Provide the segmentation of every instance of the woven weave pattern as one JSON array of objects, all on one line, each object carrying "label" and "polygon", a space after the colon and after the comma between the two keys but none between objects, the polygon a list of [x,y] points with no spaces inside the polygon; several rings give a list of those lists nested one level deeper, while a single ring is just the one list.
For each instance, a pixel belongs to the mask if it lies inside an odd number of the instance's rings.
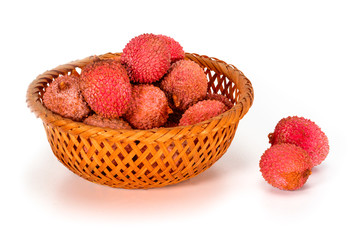
[{"label": "woven weave pattern", "polygon": [[[227,97],[235,105],[232,109],[216,117],[195,125],[170,128],[162,128],[146,130],[116,130],[91,126],[64,118],[46,109],[42,103],[42,96],[50,82],[60,75],[68,74],[75,71],[79,73],[84,66],[92,61],[93,57],[87,58],[62,65],[39,76],[30,84],[27,94],[28,105],[35,114],[42,119],[46,132],[48,140],[55,155],[65,166],[76,174],[92,182],[119,188],[147,188],[160,187],[177,183],[195,176],[212,166],[227,150],[234,136],[240,119],[246,114],[253,102],[253,91],[250,81],[235,67],[217,59],[187,53],[186,58],[196,62],[203,68],[208,77],[209,83],[208,92],[221,94]],[[101,59],[118,58],[122,53],[110,53],[99,56]]]}]

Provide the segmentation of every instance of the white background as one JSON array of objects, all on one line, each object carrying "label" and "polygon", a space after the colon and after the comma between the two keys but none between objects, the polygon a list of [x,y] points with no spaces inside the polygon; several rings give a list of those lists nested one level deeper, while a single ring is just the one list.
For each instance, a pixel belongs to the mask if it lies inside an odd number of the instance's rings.
[{"label": "white background", "polygon": [[[359,239],[359,183],[360,159],[358,150],[360,131],[359,125],[360,15],[359,1],[171,1],[61,1],[2,1],[0,5],[1,127],[1,196],[0,201],[1,235],[8,239],[206,239],[327,239]],[[26,106],[25,98],[27,87],[36,76],[61,64],[92,55],[110,52],[121,52],[128,40],[142,33],[152,33],[169,35],[181,43],[185,51],[216,57],[236,66],[251,80],[255,93],[255,101],[249,112],[240,122],[235,138],[226,154],[211,168],[199,176],[174,186],[149,190],[131,190],[115,189],[88,182],[75,175],[58,162],[52,153],[41,122]],[[294,115],[303,116],[316,122],[329,137],[330,153],[325,161],[314,169],[305,186],[299,191],[282,191],[272,187],[262,179],[258,165],[262,153],[269,147],[267,135],[281,118]]]}]

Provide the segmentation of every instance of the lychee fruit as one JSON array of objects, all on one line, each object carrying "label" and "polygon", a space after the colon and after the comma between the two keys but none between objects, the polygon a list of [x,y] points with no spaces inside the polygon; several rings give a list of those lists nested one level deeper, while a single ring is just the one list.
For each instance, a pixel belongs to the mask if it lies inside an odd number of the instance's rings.
[{"label": "lychee fruit", "polygon": [[111,119],[105,118],[99,115],[94,114],[84,119],[84,121],[83,122],[89,125],[100,127],[116,129],[120,130],[123,129],[132,129],[128,122],[121,118],[117,119]]},{"label": "lychee fruit", "polygon": [[182,116],[181,120],[180,118],[179,126],[183,126],[195,124],[206,120],[216,116],[224,112],[226,108],[226,107],[222,102],[215,100],[205,100],[203,101],[197,102],[197,103],[187,109]]},{"label": "lychee fruit", "polygon": [[217,100],[221,102],[226,106],[226,110],[224,111],[226,111],[232,108],[234,105],[226,96],[218,94],[207,94],[205,98],[205,100]]},{"label": "lychee fruit", "polygon": [[168,73],[160,83],[160,87],[166,92],[168,96],[172,101],[173,105],[180,110],[185,110],[191,105],[195,103],[206,96],[207,92],[208,83],[206,74],[200,66],[196,63],[192,61],[188,60],[180,60],[174,63],[173,63]]},{"label": "lychee fruit", "polygon": [[125,116],[126,120],[134,127],[138,129],[147,129],[156,128],[161,126],[167,121],[169,113],[172,112],[168,105],[167,99],[165,93],[159,88],[149,84],[141,84],[139,85],[133,85],[132,90],[132,96],[129,108]]},{"label": "lychee fruit", "polygon": [[150,83],[155,82],[161,79],[166,73],[170,67],[171,61],[171,57],[170,50],[165,40],[158,36],[153,34],[142,34],[130,40],[126,45],[120,58],[121,61],[125,66],[128,72],[130,79],[135,82],[142,83]]},{"label": "lychee fruit", "polygon": [[185,58],[185,53],[182,46],[181,46],[179,42],[168,36],[162,35],[156,35],[158,36],[165,40],[168,46],[170,51],[171,61],[172,63]]},{"label": "lychee fruit", "polygon": [[71,75],[66,75],[64,76],[59,76],[47,87],[43,97],[43,102],[46,107],[50,110],[64,117],[69,118],[76,121],[80,121],[89,114],[91,110],[85,101],[81,93],[79,85],[79,78],[75,76]]},{"label": "lychee fruit", "polygon": [[269,134],[269,142],[273,145],[283,143],[287,143],[294,144],[302,148],[307,151],[311,159],[313,166],[319,165],[326,157],[329,152],[329,142],[327,137],[320,127],[310,120],[302,117],[293,116],[281,119],[275,128],[274,132]]},{"label": "lychee fruit", "polygon": [[121,116],[126,112],[131,96],[131,84],[125,68],[117,61],[109,59],[110,60],[105,60],[95,61],[85,66],[81,73],[80,78],[81,79],[80,84],[81,89],[86,101],[92,110],[94,110],[96,114],[100,115],[106,118],[117,118]]},{"label": "lychee fruit", "polygon": [[280,144],[274,145],[267,149],[262,156],[259,164],[261,173],[263,177],[267,182],[273,186],[282,190],[296,190],[302,187],[306,182],[311,172],[312,165],[309,154],[303,149],[293,144],[282,143],[284,144]]}]

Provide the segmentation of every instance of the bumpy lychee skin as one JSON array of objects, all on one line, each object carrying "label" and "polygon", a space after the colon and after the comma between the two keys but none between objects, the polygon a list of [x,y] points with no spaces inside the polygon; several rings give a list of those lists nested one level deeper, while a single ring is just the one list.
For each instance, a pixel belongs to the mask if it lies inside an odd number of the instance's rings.
[{"label": "bumpy lychee skin", "polygon": [[273,186],[282,190],[296,190],[302,187],[306,182],[308,178],[311,173],[312,164],[309,156],[307,152],[301,148],[293,144],[287,144],[285,143],[283,144],[274,145],[267,149],[262,156],[259,164],[261,173],[263,177],[267,182]]},{"label": "bumpy lychee skin", "polygon": [[302,117],[293,116],[281,119],[278,124],[277,124],[273,133],[269,134],[269,142],[273,145],[283,143],[289,143],[294,144],[302,148],[307,151],[311,159],[313,166],[319,165],[327,156],[329,152],[329,142],[327,137],[320,127],[310,120]]},{"label": "bumpy lychee skin", "polygon": [[162,35],[157,35],[160,37],[164,40],[165,40],[169,48],[171,57],[171,61],[172,63],[185,58],[185,53],[182,46],[181,46],[179,42],[176,41],[172,38],[168,36]]},{"label": "bumpy lychee skin", "polygon": [[189,60],[179,60],[172,65],[168,73],[161,82],[160,86],[167,94],[172,101],[175,107],[181,110],[185,110],[191,105],[202,99],[206,96],[207,92],[208,83],[206,75],[202,68],[194,62]]},{"label": "bumpy lychee skin", "polygon": [[86,101],[89,105],[97,114],[107,118],[117,118],[123,115],[127,110],[131,95],[131,86],[129,78],[125,69],[120,63],[114,60],[102,60],[100,61],[96,61],[86,66],[82,71],[80,77],[80,86]]},{"label": "bumpy lychee skin", "polygon": [[232,108],[234,105],[226,96],[218,94],[207,94],[205,98],[207,100],[217,100],[221,102],[226,106],[226,110],[224,111],[226,111]]},{"label": "bumpy lychee skin", "polygon": [[76,121],[80,121],[86,116],[90,113],[90,109],[83,97],[80,90],[79,85],[79,78],[71,75],[65,75],[57,78],[47,87],[43,97],[43,102],[46,107],[50,110],[64,117],[69,118]]},{"label": "bumpy lychee skin", "polygon": [[152,85],[146,84],[142,84],[138,85],[134,85],[132,88],[132,96],[129,108],[125,116],[126,120],[134,127],[138,129],[147,129],[156,128],[161,126],[167,121],[170,109],[168,105],[167,99],[165,93],[159,88]]},{"label": "bumpy lychee skin", "polygon": [[170,67],[171,61],[171,57],[169,48],[165,40],[156,35],[152,34],[142,34],[130,40],[125,47],[121,56],[120,60],[125,66],[128,72],[130,79],[135,82],[142,83],[151,83],[160,80],[166,73]]},{"label": "bumpy lychee skin", "polygon": [[127,122],[121,118],[117,119],[111,119],[105,118],[99,115],[94,114],[86,118],[83,122],[89,125],[100,127],[116,129],[120,130],[123,129],[132,129],[128,122]]},{"label": "bumpy lychee skin", "polygon": [[183,126],[195,124],[206,120],[216,116],[224,112],[226,108],[226,107],[222,102],[215,100],[205,100],[197,103],[187,109],[182,116],[181,120],[180,118],[179,126]]}]

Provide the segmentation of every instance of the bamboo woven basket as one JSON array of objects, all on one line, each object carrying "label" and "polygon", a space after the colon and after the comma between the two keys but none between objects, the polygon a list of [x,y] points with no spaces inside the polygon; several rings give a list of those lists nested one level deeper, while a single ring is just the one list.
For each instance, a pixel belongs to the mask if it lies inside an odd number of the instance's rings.
[{"label": "bamboo woven basket", "polygon": [[[231,109],[218,116],[195,125],[169,128],[162,128],[147,130],[116,130],[91,126],[62,117],[46,109],[41,101],[47,86],[57,77],[75,71],[79,73],[84,66],[95,59],[90,57],[59,66],[38,76],[28,87],[27,96],[27,104],[37,117],[41,118],[52,150],[58,160],[73,172],[86,180],[111,187],[131,189],[145,189],[175,184],[198,175],[213,165],[227,150],[233,139],[240,119],[247,113],[253,102],[253,89],[250,81],[235,67],[215,58],[186,53],[186,58],[198,63],[204,70],[207,75],[209,83],[208,92],[225,95],[235,105]],[[108,53],[97,57],[101,59],[119,58],[122,53]]]}]

